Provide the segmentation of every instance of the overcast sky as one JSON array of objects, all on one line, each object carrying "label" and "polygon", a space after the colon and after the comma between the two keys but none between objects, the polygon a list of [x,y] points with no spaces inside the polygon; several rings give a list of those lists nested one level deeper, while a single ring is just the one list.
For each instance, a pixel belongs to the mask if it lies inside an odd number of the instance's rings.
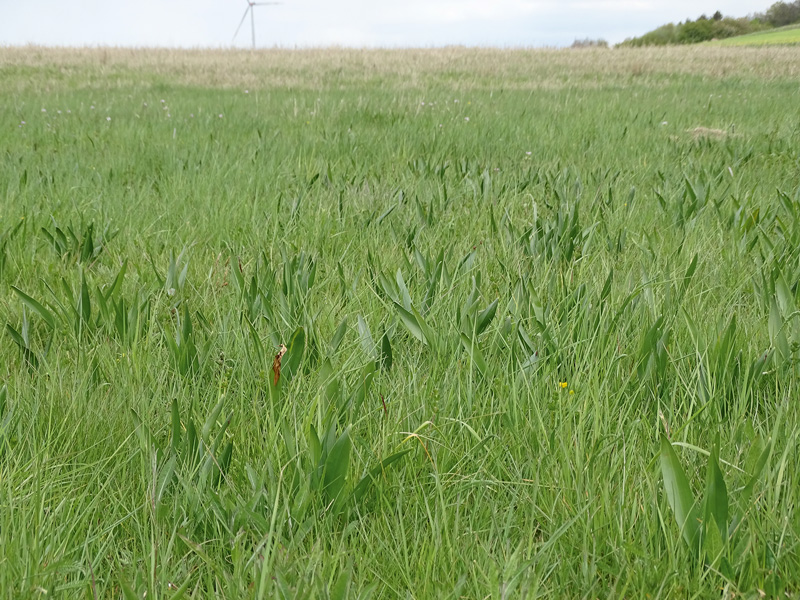
[{"label": "overcast sky", "polygon": [[[450,44],[510,47],[568,46],[576,39],[603,38],[612,43],[643,33],[665,23],[697,18],[702,12],[710,16],[717,10],[734,17],[765,10],[774,0],[366,0],[285,0],[279,5],[254,7],[257,46],[293,47],[334,45],[351,46],[437,46]],[[251,40],[249,16],[234,41],[234,33],[248,5],[245,0],[0,0],[0,45],[34,44],[81,46],[113,45],[126,46],[206,47],[250,46]]]}]

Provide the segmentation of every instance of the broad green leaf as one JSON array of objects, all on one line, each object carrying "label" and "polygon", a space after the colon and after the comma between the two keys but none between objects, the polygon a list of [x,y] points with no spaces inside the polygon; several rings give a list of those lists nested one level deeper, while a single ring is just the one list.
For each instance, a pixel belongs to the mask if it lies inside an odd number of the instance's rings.
[{"label": "broad green leaf", "polygon": [[358,320],[357,324],[362,348],[367,356],[374,360],[377,358],[376,354],[375,343],[368,325],[361,315],[358,315]]},{"label": "broad green leaf", "polygon": [[478,314],[476,321],[476,334],[479,335],[483,333],[496,315],[499,300],[496,299],[485,309]]},{"label": "broad green leaf", "polygon": [[537,352],[536,346],[533,342],[528,334],[522,326],[518,324],[517,331],[519,340],[526,354],[536,354]]},{"label": "broad green leaf", "polygon": [[166,464],[162,468],[156,485],[154,501],[156,505],[160,505],[167,488],[172,480],[176,466],[177,456],[173,454]]},{"label": "broad green leaf", "polygon": [[727,488],[718,462],[719,448],[719,437],[718,435],[708,460],[706,481],[704,520],[705,527],[708,528],[712,518],[714,519],[718,528],[719,532],[727,532],[728,512],[728,499]]},{"label": "broad green leaf", "polygon": [[421,330],[424,337],[427,341],[429,345],[435,349],[438,347],[439,339],[436,333],[428,324],[420,313],[412,306],[411,310]]},{"label": "broad green leaf", "polygon": [[183,312],[183,318],[182,327],[180,335],[180,345],[186,345],[191,340],[193,332],[192,324],[188,306],[184,303]]},{"label": "broad green leaf", "polygon": [[746,506],[749,501],[755,486],[766,464],[772,449],[772,440],[768,441],[760,455],[755,465],[750,479],[740,494],[739,499],[743,510],[746,510]]},{"label": "broad green leaf", "polygon": [[298,327],[293,334],[288,346],[287,351],[282,360],[281,381],[286,377],[286,381],[290,381],[295,374],[299,371],[305,349],[305,341],[306,339],[304,327]]},{"label": "broad green leaf", "polygon": [[432,274],[428,274],[429,284],[426,294],[423,300],[423,313],[427,313],[435,300],[436,294],[441,277],[444,260],[444,250],[441,250],[437,260],[435,270]]},{"label": "broad green leaf", "polygon": [[401,301],[400,295],[396,285],[392,280],[387,277],[382,273],[378,273],[378,281],[385,294],[394,302],[399,304]]},{"label": "broad green leaf", "polygon": [[213,485],[217,486],[221,483],[229,468],[232,457],[233,442],[231,439],[223,448],[217,459],[218,468],[214,472]]},{"label": "broad green leaf", "polygon": [[356,502],[360,502],[370,487],[391,465],[399,460],[411,451],[411,449],[407,449],[393,454],[381,461],[364,476],[355,487],[351,495]]},{"label": "broad green leaf", "polygon": [[[717,559],[721,554],[725,546],[726,542],[723,538],[722,532],[713,518],[704,522],[703,537],[703,549],[707,561],[712,564],[716,563]],[[728,530],[723,530],[726,534]]]},{"label": "broad green leaf", "polygon": [[403,278],[402,273],[399,268],[396,273],[396,281],[400,296],[402,300],[402,304],[406,311],[412,311],[412,305],[409,292]]},{"label": "broad green leaf", "polygon": [[685,292],[689,285],[696,271],[698,264],[698,254],[695,254],[687,269],[681,284],[681,293]]},{"label": "broad green leaf", "polygon": [[700,354],[704,345],[704,342],[701,333],[693,319],[689,315],[685,308],[681,306],[681,311],[684,317],[685,322],[694,346],[697,353]]},{"label": "broad green leaf", "polygon": [[429,264],[427,260],[419,251],[415,246],[413,254],[416,261],[426,278],[430,278],[429,268]]},{"label": "broad green leaf", "polygon": [[362,371],[359,385],[353,393],[350,404],[353,411],[358,412],[363,404],[369,392],[370,387],[375,374],[376,368],[375,362],[371,361],[365,367]]},{"label": "broad green leaf", "polygon": [[93,257],[95,248],[92,237],[93,231],[93,224],[90,224],[87,229],[84,235],[80,255],[80,262],[87,262]]},{"label": "broad green leaf", "polygon": [[336,431],[337,433],[337,424],[335,419],[330,419],[328,427],[321,440],[323,451],[323,457],[327,457],[330,451],[336,442],[337,438]]},{"label": "broad green leaf", "polygon": [[534,353],[527,357],[521,365],[520,368],[523,372],[529,372],[533,370],[537,365],[539,363],[539,359],[538,354]]},{"label": "broad green leaf", "polygon": [[599,222],[594,223],[582,231],[581,234],[583,238],[583,243],[581,249],[581,254],[586,257],[590,252],[595,238],[596,232],[598,228]]},{"label": "broad green leaf", "polygon": [[327,384],[324,388],[324,401],[325,399],[324,413],[327,414],[333,409],[341,403],[341,387],[339,377],[334,377],[329,380]]},{"label": "broad green leaf", "polygon": [[778,304],[784,317],[787,317],[793,313],[796,309],[794,297],[786,281],[781,273],[778,273],[775,282],[775,288]]},{"label": "broad green leaf", "polygon": [[201,450],[193,418],[187,417],[186,434],[184,444],[186,459],[190,468],[194,468],[197,461]]},{"label": "broad green leaf", "polygon": [[381,340],[381,364],[386,371],[390,371],[393,363],[393,358],[391,345],[390,340],[387,333],[385,332]]},{"label": "broad green leaf", "polygon": [[691,198],[693,202],[697,202],[698,195],[694,187],[689,180],[688,177],[684,177],[685,184],[685,188],[687,195]]},{"label": "broad green leaf", "polygon": [[165,333],[164,336],[165,343],[166,343],[170,353],[177,367],[180,365],[180,350],[178,345],[171,335]]},{"label": "broad green leaf", "polygon": [[322,447],[316,429],[313,425],[309,425],[307,440],[309,452],[311,456],[311,461],[314,466],[319,465],[322,455]]},{"label": "broad green leaf", "polygon": [[773,297],[770,303],[770,311],[768,323],[768,331],[771,343],[775,347],[777,337],[781,331],[783,324],[783,320],[779,309],[774,297]]},{"label": "broad green leaf", "polygon": [[345,600],[350,597],[349,594],[351,578],[352,564],[350,564],[347,569],[341,572],[338,577],[336,582],[330,587],[329,598],[331,600]]},{"label": "broad green leaf", "polygon": [[57,240],[53,236],[45,227],[41,227],[42,232],[47,238],[50,242],[54,249],[58,254],[61,254]]},{"label": "broad green leaf", "polygon": [[64,294],[69,312],[65,308],[58,300],[49,285],[45,284],[50,292],[58,309],[57,313],[65,320],[71,320],[74,316],[74,323],[76,334],[79,330],[80,324],[80,296],[76,299],[74,296],[70,285],[63,276],[60,281],[62,289]]},{"label": "broad green leaf", "polygon": [[7,323],[6,325],[6,329],[8,333],[11,337],[14,342],[19,346],[22,351],[29,350],[28,346],[22,337],[11,325]]},{"label": "broad green leaf", "polygon": [[600,294],[599,299],[601,306],[609,295],[611,290],[613,280],[613,276],[614,272],[612,267],[610,270]]},{"label": "broad green leaf", "polygon": [[80,305],[80,317],[83,324],[87,326],[90,322],[91,316],[91,306],[88,288],[83,273],[81,273]]},{"label": "broad green leaf", "polygon": [[[474,265],[477,254],[477,250],[472,250],[463,256],[460,261],[456,269],[457,272],[461,271],[468,272],[472,267]],[[492,217],[493,219],[493,213],[490,213]]]},{"label": "broad green leaf", "polygon": [[319,387],[323,388],[328,385],[329,382],[335,378],[335,372],[334,372],[330,358],[326,358],[322,363],[320,367],[317,375],[317,379]]},{"label": "broad green leaf", "polygon": [[784,327],[784,320],[774,295],[770,301],[770,311],[768,323],[768,328],[771,345],[777,350],[780,357],[784,360],[788,360],[791,356],[791,352],[785,332]]},{"label": "broad green leaf", "polygon": [[329,345],[329,353],[332,355],[336,353],[342,342],[346,333],[347,329],[347,317],[345,317],[339,325],[336,330],[333,336]]},{"label": "broad green leaf", "polygon": [[144,454],[149,454],[150,450],[155,446],[155,441],[149,429],[142,421],[139,416],[133,408],[131,408],[131,412],[135,427],[135,432],[140,443],[140,448]]},{"label": "broad green leaf", "polygon": [[428,344],[422,329],[415,315],[409,312],[399,304],[395,303],[395,306],[403,323],[412,335],[424,344]]},{"label": "broad green leaf", "polygon": [[[189,265],[189,261],[187,260],[178,278],[178,286],[177,284],[178,289],[183,289],[187,275]],[[181,257],[179,255],[179,260]]]},{"label": "broad green leaf", "polygon": [[12,285],[11,288],[19,297],[26,306],[40,316],[47,324],[51,328],[55,328],[55,319],[50,311],[45,308],[44,306],[34,299],[26,294],[16,287]]},{"label": "broad green leaf", "polygon": [[247,325],[251,344],[248,348],[248,352],[252,346],[253,354],[252,359],[258,362],[259,366],[265,364],[266,360],[263,346],[259,337],[257,330],[246,316],[242,319]]},{"label": "broad green leaf", "polygon": [[128,263],[126,259],[122,265],[115,278],[112,284],[108,289],[106,293],[104,298],[106,301],[117,296],[117,295],[121,290]]},{"label": "broad green leaf", "polygon": [[175,591],[172,596],[170,596],[169,600],[181,600],[185,595],[189,587],[193,580],[193,577],[187,577],[185,582],[179,587]]},{"label": "broad green leaf", "polygon": [[330,450],[325,464],[324,487],[324,491],[329,501],[336,501],[345,485],[349,466],[351,447],[352,446],[349,434],[349,428],[347,428],[337,440]]},{"label": "broad green leaf", "polygon": [[207,444],[210,443],[211,430],[216,424],[224,404],[225,396],[221,395],[219,400],[206,420],[202,428],[201,433],[202,440]]},{"label": "broad green leaf", "polygon": [[477,341],[468,337],[462,332],[460,335],[461,342],[469,355],[473,363],[481,374],[481,375],[486,376],[488,368],[482,353],[477,344]]},{"label": "broad green leaf", "polygon": [[244,275],[241,269],[241,261],[239,257],[231,253],[229,257],[228,261],[231,266],[230,270],[233,275],[233,280],[235,281],[237,289],[240,293],[244,294],[246,292]]},{"label": "broad green leaf", "polygon": [[98,315],[97,324],[100,325],[104,321],[108,321],[113,317],[109,312],[109,308],[108,303],[102,291],[99,287],[95,287],[97,301]]},{"label": "broad green leaf", "polygon": [[[231,422],[233,417],[233,412],[229,412],[225,419],[222,422],[211,444],[210,449],[211,453],[215,455],[220,444],[224,439],[225,433]],[[285,425],[285,421],[282,423]]]},{"label": "broad green leaf", "polygon": [[179,409],[177,400],[173,398],[171,410],[172,424],[172,435],[171,444],[173,452],[177,453],[179,450],[181,442],[181,429]]},{"label": "broad green leaf", "polygon": [[376,221],[376,224],[380,225],[384,219],[385,219],[396,209],[398,205],[397,204],[393,204],[380,215]]},{"label": "broad green leaf", "polygon": [[685,540],[691,549],[696,550],[699,530],[698,511],[688,480],[678,458],[666,436],[662,432],[661,437],[661,467],[665,491],[669,504],[673,511],[678,526]]},{"label": "broad green leaf", "polygon": [[123,578],[120,578],[119,583],[125,600],[142,600],[140,596],[134,590],[128,582],[128,581]]}]

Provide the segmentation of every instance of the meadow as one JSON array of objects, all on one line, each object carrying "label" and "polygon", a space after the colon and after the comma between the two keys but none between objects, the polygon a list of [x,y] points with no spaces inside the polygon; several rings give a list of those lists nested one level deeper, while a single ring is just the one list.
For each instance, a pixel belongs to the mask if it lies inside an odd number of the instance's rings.
[{"label": "meadow", "polygon": [[0,48],[0,321],[0,596],[10,598],[286,598],[793,597],[800,593],[800,479],[796,469],[800,431],[800,47],[547,50],[348,50],[180,51],[176,50]]},{"label": "meadow", "polygon": [[782,45],[793,45],[800,44],[800,25],[795,24],[783,27],[755,33],[729,38],[710,43],[723,46],[747,46]]}]

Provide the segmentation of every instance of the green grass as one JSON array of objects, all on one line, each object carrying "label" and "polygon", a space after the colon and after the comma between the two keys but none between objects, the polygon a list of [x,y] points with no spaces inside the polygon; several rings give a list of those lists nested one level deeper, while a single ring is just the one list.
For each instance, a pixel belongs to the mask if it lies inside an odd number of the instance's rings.
[{"label": "green grass", "polygon": [[452,49],[426,52],[305,53],[176,53],[141,64],[142,53],[3,51],[0,124],[0,314],[4,322],[0,403],[0,589],[5,597],[224,598],[749,597],[795,595],[800,589],[800,483],[798,479],[800,294],[800,115],[796,106],[798,52],[706,49],[503,53]]},{"label": "green grass", "polygon": [[752,46],[775,45],[793,45],[800,44],[800,25],[795,25],[788,26],[755,33],[730,38],[713,42],[714,45],[727,46]]}]

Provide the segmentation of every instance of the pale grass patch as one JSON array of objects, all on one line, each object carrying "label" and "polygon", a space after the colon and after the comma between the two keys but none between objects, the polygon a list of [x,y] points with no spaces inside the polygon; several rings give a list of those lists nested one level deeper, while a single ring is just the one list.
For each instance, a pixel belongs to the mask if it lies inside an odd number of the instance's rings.
[{"label": "pale grass patch", "polygon": [[694,139],[703,138],[722,139],[732,135],[731,132],[722,129],[700,126],[686,130]]},{"label": "pale grass patch", "polygon": [[592,88],[626,83],[634,77],[638,80],[681,74],[700,75],[712,79],[732,76],[765,79],[791,79],[800,77],[800,47],[744,48],[697,46],[649,48],[599,49],[503,49],[452,47],[433,49],[352,49],[336,48],[240,50],[184,50],[116,48],[51,48],[28,46],[0,48],[0,66],[5,72],[6,83],[20,90],[33,89],[92,88],[100,81],[113,81],[116,86],[145,85],[166,79],[175,84],[216,88],[245,88],[249,90],[282,87],[301,89],[338,88],[373,82],[405,88],[423,88],[435,83],[458,89],[476,89],[498,87],[509,89],[559,89],[567,87]]}]

